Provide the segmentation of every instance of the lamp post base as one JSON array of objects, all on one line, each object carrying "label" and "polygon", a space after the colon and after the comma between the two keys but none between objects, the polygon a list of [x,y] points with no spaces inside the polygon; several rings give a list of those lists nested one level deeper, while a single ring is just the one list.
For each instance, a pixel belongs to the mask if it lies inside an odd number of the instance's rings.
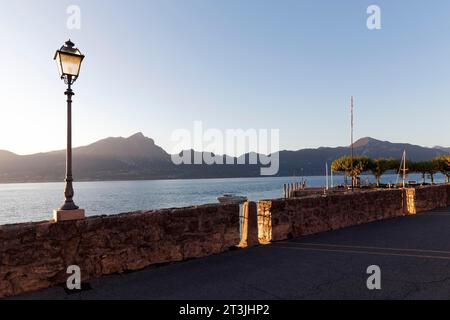
[{"label": "lamp post base", "polygon": [[53,212],[53,217],[55,222],[69,221],[76,220],[80,220],[85,219],[85,209],[67,210],[55,209]]}]

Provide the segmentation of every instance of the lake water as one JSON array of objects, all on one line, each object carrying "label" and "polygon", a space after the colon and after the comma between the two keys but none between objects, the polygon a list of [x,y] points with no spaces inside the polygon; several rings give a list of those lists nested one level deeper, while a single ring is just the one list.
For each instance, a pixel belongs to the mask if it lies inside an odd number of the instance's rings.
[{"label": "lake water", "polygon": [[[213,179],[197,180],[168,180],[146,181],[94,182],[79,182],[74,184],[76,204],[86,210],[87,216],[122,213],[131,211],[178,207],[213,203],[217,203],[217,197],[227,193],[247,196],[251,200],[269,199],[282,197],[283,184],[301,181],[301,177],[265,177],[263,178]],[[34,183],[32,184],[0,184],[0,225],[23,222],[49,220],[52,216],[52,209],[62,206],[63,198],[64,183]],[[309,187],[325,186],[326,181],[325,177],[305,177]],[[383,182],[396,182],[396,175],[384,175]],[[343,176],[334,176],[334,184],[343,184]],[[418,175],[410,175],[408,179],[422,181]],[[437,174],[435,182],[444,182],[443,176]],[[367,176],[372,181],[373,177]],[[362,178],[363,182],[366,176]]]}]

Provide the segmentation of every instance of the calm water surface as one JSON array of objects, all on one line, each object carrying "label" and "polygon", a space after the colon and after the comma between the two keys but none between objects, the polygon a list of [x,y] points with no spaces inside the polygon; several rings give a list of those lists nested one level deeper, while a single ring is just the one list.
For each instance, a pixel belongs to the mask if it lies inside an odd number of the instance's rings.
[{"label": "calm water surface", "polygon": [[[212,203],[217,203],[217,197],[227,193],[247,196],[251,200],[256,201],[262,199],[278,198],[282,197],[283,184],[301,181],[300,177],[268,177],[264,178],[211,179],[203,180],[169,180],[147,181],[95,182],[83,182],[75,183],[75,203],[85,209],[88,216],[111,214],[140,210],[179,207]],[[36,183],[34,184],[0,184],[0,225],[21,222],[49,220],[52,216],[52,210],[63,203],[64,183]],[[309,187],[325,186],[326,177],[306,177]],[[396,175],[387,175],[383,177],[383,182],[395,182]],[[343,184],[343,176],[335,176],[334,180],[335,184]],[[408,180],[422,180],[417,176],[411,175]],[[437,181],[443,182],[443,176],[437,176]],[[372,177],[366,176],[372,181]]]}]

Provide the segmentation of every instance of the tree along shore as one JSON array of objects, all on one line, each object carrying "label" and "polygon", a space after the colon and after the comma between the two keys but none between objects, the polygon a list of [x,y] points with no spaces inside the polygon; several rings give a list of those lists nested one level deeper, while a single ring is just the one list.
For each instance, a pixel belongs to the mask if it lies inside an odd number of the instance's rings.
[{"label": "tree along shore", "polygon": [[[389,158],[385,158],[371,159],[367,157],[353,157],[353,162],[351,156],[344,156],[332,162],[332,171],[343,173],[345,177],[349,177],[353,179],[355,185],[357,185],[358,178],[362,173],[367,172],[372,173],[376,180],[377,186],[380,186],[381,176],[388,171],[394,171],[403,174],[403,168],[400,167],[401,163],[401,160]],[[434,175],[440,172],[446,176],[446,183],[450,183],[450,156],[440,156],[428,161],[421,161],[415,162],[406,160],[406,173],[419,173],[422,175],[423,183],[425,183],[426,174],[430,176],[431,182],[434,185]]]}]

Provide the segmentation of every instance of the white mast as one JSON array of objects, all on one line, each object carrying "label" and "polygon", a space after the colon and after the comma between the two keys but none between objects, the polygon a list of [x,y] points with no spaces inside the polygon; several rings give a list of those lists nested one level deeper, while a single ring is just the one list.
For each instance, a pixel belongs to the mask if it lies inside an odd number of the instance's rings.
[{"label": "white mast", "polygon": [[333,170],[331,167],[331,188],[334,188],[334,183],[333,174]]},{"label": "white mast", "polygon": [[328,173],[328,162],[326,162],[326,190],[329,190],[329,186]]},{"label": "white mast", "polygon": [[406,169],[407,171],[406,166],[406,150],[404,150],[403,159],[403,188],[405,188],[406,182]]},{"label": "white mast", "polygon": [[405,188],[406,184],[406,171],[407,173],[406,164],[406,150],[404,150],[402,158],[400,165],[399,171],[397,177],[396,185],[397,185],[399,181],[400,173],[402,173],[402,178],[403,188]]}]

